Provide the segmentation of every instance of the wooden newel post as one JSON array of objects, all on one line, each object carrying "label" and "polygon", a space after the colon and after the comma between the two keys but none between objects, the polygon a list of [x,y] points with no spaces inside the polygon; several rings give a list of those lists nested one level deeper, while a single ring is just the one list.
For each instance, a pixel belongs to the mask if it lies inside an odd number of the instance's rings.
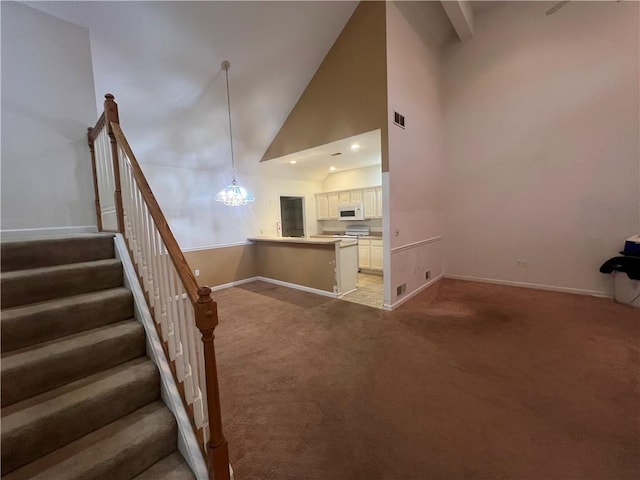
[{"label": "wooden newel post", "polygon": [[106,127],[107,127],[110,140],[115,186],[114,194],[117,222],[117,228],[120,233],[124,233],[124,219],[120,177],[117,142],[113,131],[112,122],[119,125],[119,117],[117,105],[112,94],[108,93],[105,96],[104,107]]},{"label": "wooden newel post", "polygon": [[209,466],[209,478],[217,480],[230,480],[228,446],[222,430],[220,400],[214,340],[214,329],[218,325],[217,306],[211,296],[211,288],[201,286],[198,290],[198,299],[196,307],[196,325],[201,332],[203,345],[205,370],[208,416],[210,436],[207,446],[207,454]]},{"label": "wooden newel post", "polygon": [[102,220],[100,203],[99,198],[99,194],[97,176],[97,171],[95,155],[95,148],[93,134],[93,127],[88,127],[87,132],[87,138],[90,151],[91,161],[92,164],[93,180],[95,196],[95,206],[96,210],[98,231],[102,231]]}]

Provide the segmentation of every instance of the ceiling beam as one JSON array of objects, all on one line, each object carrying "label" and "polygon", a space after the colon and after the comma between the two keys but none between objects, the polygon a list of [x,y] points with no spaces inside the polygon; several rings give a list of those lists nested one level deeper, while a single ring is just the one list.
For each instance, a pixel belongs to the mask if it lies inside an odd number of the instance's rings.
[{"label": "ceiling beam", "polygon": [[449,19],[461,42],[464,42],[472,38],[474,31],[474,17],[470,2],[465,0],[442,0],[441,3]]}]

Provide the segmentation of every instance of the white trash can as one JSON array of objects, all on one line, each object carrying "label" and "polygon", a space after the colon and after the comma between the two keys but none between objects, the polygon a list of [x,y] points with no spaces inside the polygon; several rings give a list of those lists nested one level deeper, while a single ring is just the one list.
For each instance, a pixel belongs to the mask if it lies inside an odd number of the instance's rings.
[{"label": "white trash can", "polygon": [[640,307],[640,280],[633,280],[628,277],[627,273],[623,272],[615,271],[613,272],[614,278],[614,282],[615,300],[620,303],[628,304],[636,307]]}]

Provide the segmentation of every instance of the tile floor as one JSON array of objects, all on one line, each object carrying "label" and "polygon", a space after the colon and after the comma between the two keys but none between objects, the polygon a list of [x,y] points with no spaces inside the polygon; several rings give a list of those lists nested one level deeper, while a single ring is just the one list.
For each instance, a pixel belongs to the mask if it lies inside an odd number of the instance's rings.
[{"label": "tile floor", "polygon": [[357,285],[357,290],[342,297],[340,299],[347,301],[382,309],[383,301],[383,277],[380,275],[362,273],[358,273]]}]

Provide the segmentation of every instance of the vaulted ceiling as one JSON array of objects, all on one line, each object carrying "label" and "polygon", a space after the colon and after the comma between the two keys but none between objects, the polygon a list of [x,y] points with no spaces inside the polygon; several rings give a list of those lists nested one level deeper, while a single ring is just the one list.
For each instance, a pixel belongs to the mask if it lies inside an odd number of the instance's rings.
[{"label": "vaulted ceiling", "polygon": [[[121,123],[141,162],[200,168],[215,168],[207,157],[228,157],[228,130],[226,96],[220,63],[226,59],[232,64],[229,72],[235,153],[239,161],[257,163],[284,121],[357,5],[352,2],[75,2],[24,2],[30,6],[63,19],[88,28],[90,33],[97,101],[100,105],[104,93],[113,92],[120,107]],[[192,148],[197,142],[206,143],[208,138],[212,144],[203,155],[195,155]],[[173,144],[173,153],[164,155],[156,149],[161,142]],[[197,122],[210,131],[198,132]]]},{"label": "vaulted ceiling", "polygon": [[[142,164],[211,170],[220,170],[230,158],[226,95],[221,61],[228,60],[231,64],[229,75],[233,124],[234,150],[238,169],[250,171],[258,163],[359,2],[339,1],[254,2],[233,1],[156,2],[26,1],[27,5],[89,29],[97,100],[100,106],[104,92],[112,92],[119,104],[121,124]],[[425,2],[423,26],[443,44],[451,38],[453,30],[439,2]]]}]

